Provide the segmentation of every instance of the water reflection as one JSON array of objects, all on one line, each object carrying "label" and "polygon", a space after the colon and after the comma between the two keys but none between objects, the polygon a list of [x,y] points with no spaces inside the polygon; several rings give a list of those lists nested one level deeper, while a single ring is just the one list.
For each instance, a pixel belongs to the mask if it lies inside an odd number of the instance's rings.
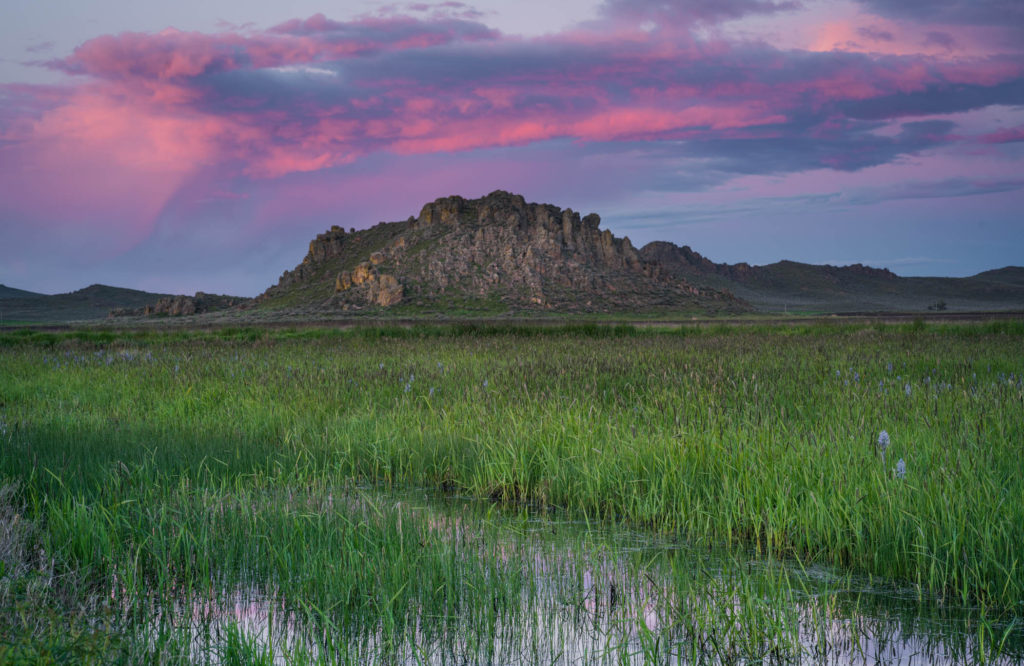
[{"label": "water reflection", "polygon": [[[386,616],[372,621],[346,622],[346,616],[302,602],[286,603],[271,585],[254,580],[204,597],[153,600],[141,613],[147,653],[158,660],[176,654],[196,663],[221,663],[241,658],[276,663],[483,664],[644,664],[909,664],[1018,663],[1024,659],[1024,631],[1016,625],[983,620],[976,609],[956,608],[922,598],[914,589],[900,589],[872,580],[843,575],[824,567],[804,568],[795,563],[754,558],[744,553],[713,551],[627,530],[589,525],[519,508],[498,511],[491,503],[405,492],[383,500],[403,520],[453,547],[453,567],[466,558],[485,558],[517,574],[518,588],[497,590],[503,580],[483,581],[496,587],[493,606],[412,606],[405,610],[406,623],[396,628]],[[330,502],[327,511],[351,511],[353,502]],[[500,594],[514,595],[512,604],[498,604]]]}]

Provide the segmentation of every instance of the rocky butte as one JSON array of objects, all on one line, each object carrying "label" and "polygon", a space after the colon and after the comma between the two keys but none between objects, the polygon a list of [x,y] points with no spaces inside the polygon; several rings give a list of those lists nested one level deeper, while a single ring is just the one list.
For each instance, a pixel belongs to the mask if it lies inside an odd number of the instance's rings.
[{"label": "rocky butte", "polygon": [[282,275],[278,283],[256,299],[260,305],[283,308],[344,311],[401,306],[414,310],[445,311],[464,309],[519,310],[551,310],[571,312],[658,311],[743,311],[749,307],[726,290],[699,286],[665,268],[660,261],[645,258],[626,238],[616,238],[608,229],[600,230],[600,218],[547,204],[529,203],[521,196],[497,190],[477,200],[452,195],[424,205],[418,216],[400,222],[380,223],[366,230],[347,232],[338,225],[313,239],[301,264]]}]

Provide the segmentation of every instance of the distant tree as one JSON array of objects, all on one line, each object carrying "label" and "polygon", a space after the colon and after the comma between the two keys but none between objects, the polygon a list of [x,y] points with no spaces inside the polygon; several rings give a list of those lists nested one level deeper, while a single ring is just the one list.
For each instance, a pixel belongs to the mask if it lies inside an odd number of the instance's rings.
[{"label": "distant tree", "polygon": [[944,300],[940,299],[940,300],[933,304],[928,306],[928,310],[933,311],[944,311],[947,309],[947,305]]}]

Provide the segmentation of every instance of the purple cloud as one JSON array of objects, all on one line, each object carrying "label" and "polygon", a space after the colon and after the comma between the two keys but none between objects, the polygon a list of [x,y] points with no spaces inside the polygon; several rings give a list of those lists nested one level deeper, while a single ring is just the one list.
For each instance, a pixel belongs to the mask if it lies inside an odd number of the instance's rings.
[{"label": "purple cloud", "polygon": [[[93,39],[53,66],[71,73],[89,75],[87,113],[100,114],[101,100],[108,99],[113,113],[158,116],[160,125],[182,125],[177,131],[194,135],[195,159],[242,165],[243,173],[264,178],[331,167],[383,150],[401,154],[458,151],[562,139],[590,142],[682,140],[714,146],[781,144],[778,165],[831,164],[840,169],[860,168],[911,149],[920,142],[879,141],[848,125],[846,134],[832,135],[843,119],[879,119],[963,110],[1024,99],[1024,64],[1010,59],[945,63],[926,58],[869,56],[853,53],[784,52],[765,46],[717,46],[706,51],[668,37],[638,41],[585,32],[532,40],[504,38],[481,24],[459,20],[371,19],[343,22],[317,16],[283,23],[262,34],[130,33]],[[788,5],[746,0],[729,3],[687,4],[684,9],[718,15],[780,10]],[[676,3],[646,3],[634,11],[682,11]],[[842,157],[844,140],[858,150]],[[786,157],[801,150],[805,162]],[[823,145],[835,155],[824,158]],[[894,154],[885,146],[901,146]]]},{"label": "purple cloud", "polygon": [[912,20],[916,22],[959,25],[987,25],[1017,27],[1024,26],[1024,5],[1016,0],[857,0],[863,5],[879,15]]},{"label": "purple cloud", "polygon": [[893,32],[872,26],[866,26],[857,28],[857,33],[862,37],[874,41],[891,42],[894,38]]},{"label": "purple cloud", "polygon": [[26,52],[33,53],[37,53],[51,50],[54,46],[54,42],[50,41],[46,41],[35,44],[30,45],[25,48]]},{"label": "purple cloud", "polygon": [[950,33],[941,31],[928,31],[923,45],[928,46],[932,45],[941,47],[949,51],[953,50],[956,46],[956,40]]},{"label": "purple cloud", "polygon": [[1019,126],[1000,130],[980,136],[980,141],[984,143],[996,144],[1024,142],[1024,126]]},{"label": "purple cloud", "polygon": [[937,181],[911,181],[873,188],[862,188],[843,197],[846,202],[857,205],[867,205],[896,200],[949,198],[975,196],[1024,190],[1024,179],[983,180],[963,178],[951,178]]},{"label": "purple cloud", "polygon": [[803,4],[794,0],[606,0],[601,7],[601,13],[615,20],[634,22],[652,21],[659,25],[671,24],[684,25],[699,23],[715,23],[748,15],[771,14],[799,9]]}]

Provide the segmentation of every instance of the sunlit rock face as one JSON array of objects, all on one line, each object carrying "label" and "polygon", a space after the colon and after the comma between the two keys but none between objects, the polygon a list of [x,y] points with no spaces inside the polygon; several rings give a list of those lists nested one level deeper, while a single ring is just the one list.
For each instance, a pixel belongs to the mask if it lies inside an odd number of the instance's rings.
[{"label": "sunlit rock face", "polygon": [[402,222],[382,223],[366,230],[347,233],[337,226],[315,238],[304,261],[261,297],[263,301],[294,300],[299,293],[324,308],[355,309],[372,306],[389,307],[399,303],[439,307],[447,303],[487,302],[515,309],[548,309],[572,311],[615,311],[654,308],[699,309],[744,309],[744,304],[725,291],[698,287],[666,271],[658,261],[645,260],[627,238],[617,238],[608,230],[600,230],[600,218],[547,204],[528,203],[522,196],[498,190],[482,198],[443,197],[425,205],[417,216]]}]

